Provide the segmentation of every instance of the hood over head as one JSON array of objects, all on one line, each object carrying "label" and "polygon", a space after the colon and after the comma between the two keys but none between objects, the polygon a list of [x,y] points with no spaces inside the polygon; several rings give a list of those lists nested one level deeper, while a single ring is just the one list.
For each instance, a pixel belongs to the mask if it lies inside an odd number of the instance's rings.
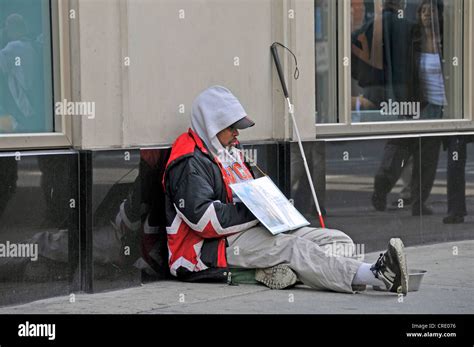
[{"label": "hood over head", "polygon": [[192,106],[191,123],[192,130],[196,132],[212,153],[217,154],[226,149],[220,143],[216,135],[221,131],[235,123],[241,120],[248,115],[238,100],[227,88],[220,86],[212,86],[201,93],[194,101]]}]

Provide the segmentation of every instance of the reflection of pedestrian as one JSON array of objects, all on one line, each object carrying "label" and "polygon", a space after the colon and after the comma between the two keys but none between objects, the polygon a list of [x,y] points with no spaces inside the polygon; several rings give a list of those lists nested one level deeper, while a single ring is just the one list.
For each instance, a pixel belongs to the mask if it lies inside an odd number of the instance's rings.
[{"label": "reflection of pedestrian", "polygon": [[407,81],[413,80],[413,75],[409,75],[407,67],[411,53],[409,49],[410,35],[413,24],[405,18],[399,18],[398,11],[403,8],[403,0],[397,0],[389,1],[375,0],[364,2],[365,12],[363,25],[358,29],[353,31],[352,36],[351,54],[352,67],[351,71],[352,77],[357,83],[353,89],[353,98],[352,102],[353,110],[359,109],[377,109],[381,102],[390,100],[399,102],[409,100]]},{"label": "reflection of pedestrian", "polygon": [[400,179],[402,186],[402,188],[399,194],[399,199],[395,200],[392,204],[394,206],[400,206],[401,198],[403,206],[409,205],[412,203],[411,198],[411,183],[413,167],[413,157],[410,157],[407,163],[404,163],[404,167],[401,174]]},{"label": "reflection of pedestrian", "polygon": [[5,47],[0,47],[0,86],[2,90],[2,96],[0,109],[3,109],[4,117],[9,117],[9,122],[3,131],[24,132],[33,132],[44,131],[44,119],[42,119],[43,102],[40,91],[44,88],[41,79],[42,67],[41,58],[37,51],[36,43],[28,37],[28,31],[26,22],[20,14],[12,14],[7,17],[3,34],[6,43]]},{"label": "reflection of pedestrian", "polygon": [[433,212],[426,204],[432,188],[435,179],[440,147],[440,140],[435,137],[429,137],[425,138],[408,138],[392,139],[388,140],[385,146],[382,161],[374,179],[374,192],[372,198],[372,202],[376,210],[381,211],[385,210],[386,206],[386,198],[400,177],[406,163],[413,157],[413,167],[410,180],[411,188],[410,201],[412,205],[412,215],[431,215]]},{"label": "reflection of pedestrian", "polygon": [[456,224],[465,222],[463,217],[467,215],[465,185],[466,185],[465,174],[465,169],[467,157],[467,142],[474,142],[474,136],[453,136],[446,139],[447,149],[447,183],[448,215],[443,219],[443,223],[448,224]]},{"label": "reflection of pedestrian", "polygon": [[[404,88],[408,91],[409,98],[415,102],[421,103],[423,109],[420,116],[421,119],[442,119],[444,111],[444,107],[447,103],[446,99],[445,86],[442,64],[443,14],[443,1],[423,0],[417,10],[417,23],[412,29],[409,49],[410,53],[407,68],[409,79],[405,80]],[[381,165],[376,175],[374,183],[374,193],[372,197],[372,203],[377,210],[386,210],[386,196],[392,189],[401,174],[402,163],[407,161],[413,155],[414,163],[411,183],[412,215],[427,215],[433,213],[425,204],[431,191],[435,178],[441,140],[435,137],[418,139],[395,139],[387,141]]]}]

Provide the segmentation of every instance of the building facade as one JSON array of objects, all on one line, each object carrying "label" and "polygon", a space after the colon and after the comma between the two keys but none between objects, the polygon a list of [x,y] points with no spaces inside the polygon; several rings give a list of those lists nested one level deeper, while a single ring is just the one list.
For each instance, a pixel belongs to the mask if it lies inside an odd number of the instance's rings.
[{"label": "building facade", "polygon": [[[202,90],[213,85],[227,86],[238,98],[257,125],[240,133],[247,155],[272,179],[311,223],[318,224],[295,133],[270,52],[272,42],[279,42],[294,52],[278,49],[318,198],[328,225],[345,231],[368,251],[382,249],[389,237],[402,236],[408,245],[472,238],[468,228],[474,204],[474,162],[472,158],[474,127],[474,3],[467,0],[144,0],[4,0],[0,2],[0,246],[1,305],[81,291],[92,292],[140,284],[144,277],[153,276],[150,265],[153,261],[142,241],[162,242],[160,174],[173,140],[188,128],[192,101]],[[127,208],[130,228],[137,227],[137,235],[124,239],[113,223]],[[142,207],[154,212],[153,222],[144,219]]]}]

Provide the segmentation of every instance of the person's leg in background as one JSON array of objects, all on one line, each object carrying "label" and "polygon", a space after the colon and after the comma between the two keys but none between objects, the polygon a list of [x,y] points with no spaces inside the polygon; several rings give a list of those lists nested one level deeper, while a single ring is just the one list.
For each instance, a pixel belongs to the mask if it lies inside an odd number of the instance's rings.
[{"label": "person's leg in background", "polygon": [[466,154],[467,146],[463,136],[452,136],[447,138],[447,192],[448,216],[443,219],[443,223],[448,224],[464,223],[464,218],[467,214],[465,188],[466,183],[465,176],[465,171],[467,152]]},{"label": "person's leg in background", "polygon": [[429,215],[433,213],[425,204],[431,192],[435,180],[438,162],[441,143],[441,138],[437,137],[433,137],[431,138],[422,138],[420,149],[415,151],[413,172],[412,179],[412,215],[417,216],[421,214],[424,215]]},{"label": "person's leg in background", "polygon": [[[434,213],[425,204],[431,192],[436,175],[442,138],[440,137],[423,137],[420,139],[416,139],[417,144],[414,148],[414,164],[412,178],[412,216],[426,215],[430,215]],[[442,106],[428,104],[423,111],[422,115],[422,119],[441,119],[443,112]]]},{"label": "person's leg in background", "polygon": [[413,165],[413,159],[412,155],[404,165],[401,175],[400,179],[402,184],[402,188],[400,192],[399,199],[395,200],[392,204],[394,206],[400,207],[400,199],[404,200],[403,201],[403,207],[412,203],[411,194],[411,184]]},{"label": "person's leg in background", "polygon": [[372,203],[377,211],[384,211],[386,208],[386,200],[387,196],[393,188],[400,176],[406,162],[407,163],[410,156],[409,148],[413,139],[389,139],[385,145],[383,157],[379,168],[374,179],[374,192],[372,196]]}]

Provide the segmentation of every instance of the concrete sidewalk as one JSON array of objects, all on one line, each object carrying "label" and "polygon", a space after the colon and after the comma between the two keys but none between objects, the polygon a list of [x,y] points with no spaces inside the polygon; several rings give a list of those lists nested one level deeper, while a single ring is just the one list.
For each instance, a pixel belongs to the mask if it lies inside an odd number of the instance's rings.
[{"label": "concrete sidewalk", "polygon": [[[350,314],[377,313],[464,314],[474,314],[474,241],[461,241],[406,248],[409,267],[413,269],[424,269],[428,271],[418,292],[410,292],[401,302],[396,294],[379,292],[369,289],[364,292],[353,295],[314,290],[302,285],[287,290],[273,291],[261,285],[245,285],[231,286],[223,284],[192,284],[173,281],[161,281],[123,290],[94,294],[75,294],[75,302],[70,303],[70,296],[57,297],[21,305],[0,308],[0,314],[133,314],[137,313],[152,314],[186,313],[199,314],[259,314]],[[366,255],[366,261],[371,262],[377,258],[379,252]]]}]

